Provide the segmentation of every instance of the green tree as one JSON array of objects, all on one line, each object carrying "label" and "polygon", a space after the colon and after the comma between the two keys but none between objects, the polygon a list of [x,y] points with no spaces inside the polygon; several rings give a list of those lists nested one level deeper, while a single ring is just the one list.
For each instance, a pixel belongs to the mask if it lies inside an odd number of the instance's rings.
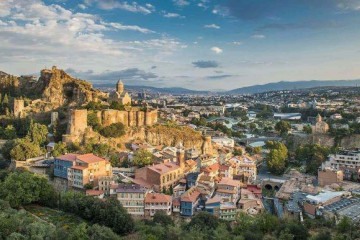
[{"label": "green tree", "polygon": [[275,126],[275,130],[279,132],[282,135],[284,135],[288,133],[288,132],[291,128],[291,126],[289,122],[281,120],[282,121],[277,122]]},{"label": "green tree", "polygon": [[95,224],[87,228],[87,235],[88,235],[90,240],[120,240],[120,237],[113,232],[110,228],[96,224]]},{"label": "green tree", "polygon": [[114,123],[110,125],[105,127],[100,130],[100,134],[104,136],[105,137],[111,137],[115,138],[123,136],[126,132],[125,133],[125,128],[124,124],[120,123]]},{"label": "green tree", "polygon": [[27,136],[34,144],[41,145],[45,144],[45,143],[47,140],[48,131],[47,126],[38,123],[34,123],[33,121],[31,121],[29,130]]},{"label": "green tree", "polygon": [[269,151],[269,152],[266,158],[268,169],[269,167],[270,172],[274,173],[275,174],[279,174],[283,173],[286,167],[288,152],[287,148],[283,143],[270,141],[266,144]]},{"label": "green tree", "polygon": [[94,112],[89,112],[87,118],[87,122],[88,126],[91,126],[92,127],[94,131],[99,131],[101,127],[101,126],[98,116],[97,118],[97,114]]},{"label": "green tree", "polygon": [[133,165],[141,168],[142,167],[149,165],[151,165],[153,162],[153,154],[148,151],[144,149],[140,149],[134,153],[133,160]]},{"label": "green tree", "polygon": [[241,148],[235,148],[233,152],[234,156],[242,156],[243,154],[243,152]]},{"label": "green tree", "polygon": [[35,144],[31,142],[28,138],[22,138],[24,139],[19,139],[15,140],[14,145],[10,152],[10,154],[11,158],[19,161],[23,161],[29,158],[37,157],[41,155],[42,154],[42,150],[40,148],[38,144]]},{"label": "green tree", "polygon": [[11,206],[17,208],[21,206],[36,202],[45,203],[50,205],[54,203],[54,199],[56,196],[55,192],[51,185],[48,183],[47,179],[33,174],[29,172],[14,172],[9,174],[6,178],[4,182],[0,183],[0,198],[5,200],[9,202]]},{"label": "green tree", "polygon": [[17,137],[16,130],[13,125],[8,125],[2,132],[2,137],[5,139],[15,139]]},{"label": "green tree", "polygon": [[112,101],[110,105],[110,109],[113,109],[123,111],[125,110],[125,108],[123,104],[117,101]]},{"label": "green tree", "polygon": [[303,127],[303,131],[308,134],[311,134],[312,132],[312,127],[310,125],[306,125]]},{"label": "green tree", "polygon": [[62,142],[57,142],[59,143],[56,143],[52,152],[52,155],[55,157],[62,155],[68,152],[68,150],[66,144]]},{"label": "green tree", "polygon": [[5,158],[7,160],[11,160],[11,154],[10,154],[12,149],[14,148],[15,142],[14,140],[10,140],[6,141],[4,145],[3,145],[1,149],[1,153],[4,159]]},{"label": "green tree", "polygon": [[154,215],[153,219],[153,223],[162,225],[163,226],[169,226],[169,225],[173,226],[174,224],[174,223],[171,217],[166,214],[165,212],[161,211],[157,211]]}]

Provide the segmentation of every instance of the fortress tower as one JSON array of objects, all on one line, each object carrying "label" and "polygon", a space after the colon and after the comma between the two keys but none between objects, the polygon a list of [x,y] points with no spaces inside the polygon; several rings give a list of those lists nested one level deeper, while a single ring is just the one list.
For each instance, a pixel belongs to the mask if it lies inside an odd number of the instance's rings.
[{"label": "fortress tower", "polygon": [[24,109],[24,100],[20,99],[15,99],[14,102],[14,116],[17,117],[21,117],[22,115],[22,113]]},{"label": "fortress tower", "polygon": [[177,150],[176,154],[177,158],[177,162],[181,169],[184,169],[185,167],[185,153],[184,148],[181,142],[177,145]]}]

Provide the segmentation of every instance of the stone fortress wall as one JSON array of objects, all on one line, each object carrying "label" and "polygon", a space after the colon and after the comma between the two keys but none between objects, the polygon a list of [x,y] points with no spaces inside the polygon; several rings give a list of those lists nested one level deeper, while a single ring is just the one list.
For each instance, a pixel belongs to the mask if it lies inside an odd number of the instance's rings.
[{"label": "stone fortress wall", "polygon": [[[144,111],[134,107],[127,111],[114,110],[110,109],[104,110],[97,112],[97,115],[102,126],[108,126],[114,123],[123,123],[127,127],[132,127],[151,126],[157,123],[158,119],[158,112],[156,109],[148,110]],[[88,127],[87,122],[87,115],[88,113],[86,109],[73,109],[70,113],[70,118],[68,124],[67,131],[66,135],[63,135],[63,142],[69,143],[74,142],[80,142],[82,139],[85,132]]]}]

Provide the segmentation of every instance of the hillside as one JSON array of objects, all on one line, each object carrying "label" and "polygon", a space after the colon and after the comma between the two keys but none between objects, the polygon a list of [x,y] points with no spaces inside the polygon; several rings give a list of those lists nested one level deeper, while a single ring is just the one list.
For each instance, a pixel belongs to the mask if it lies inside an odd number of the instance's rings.
[{"label": "hillside", "polygon": [[318,80],[313,80],[309,81],[294,81],[296,82],[283,81],[274,83],[270,83],[262,85],[257,85],[246,87],[236,89],[225,92],[228,94],[251,94],[264,92],[271,91],[288,90],[299,89],[304,89],[317,87],[336,86],[342,86],[340,87],[349,86],[360,86],[360,80]]},{"label": "hillside", "polygon": [[[136,86],[126,85],[126,89],[133,92],[140,92],[144,91],[148,93],[152,93],[154,94],[158,93],[165,94],[172,94],[176,95],[187,94],[207,94],[211,92],[207,91],[197,91],[179,87],[165,88],[161,88],[146,86]],[[95,87],[102,90],[114,89],[114,85],[112,82],[111,84],[107,83],[105,84],[94,84],[94,88]]]}]

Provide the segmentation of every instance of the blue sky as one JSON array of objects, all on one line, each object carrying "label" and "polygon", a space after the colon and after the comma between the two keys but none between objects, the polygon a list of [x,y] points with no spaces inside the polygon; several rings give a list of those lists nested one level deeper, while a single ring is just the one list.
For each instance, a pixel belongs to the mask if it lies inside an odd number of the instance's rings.
[{"label": "blue sky", "polygon": [[139,1],[103,0],[57,0],[53,1],[41,0],[0,0],[0,70],[18,75],[38,72],[42,68],[55,65],[66,70],[74,76],[95,82],[115,82],[119,79],[130,85],[146,85],[160,87],[184,87],[192,89],[228,89],[277,81],[355,79],[360,78],[360,0],[156,0]]}]

